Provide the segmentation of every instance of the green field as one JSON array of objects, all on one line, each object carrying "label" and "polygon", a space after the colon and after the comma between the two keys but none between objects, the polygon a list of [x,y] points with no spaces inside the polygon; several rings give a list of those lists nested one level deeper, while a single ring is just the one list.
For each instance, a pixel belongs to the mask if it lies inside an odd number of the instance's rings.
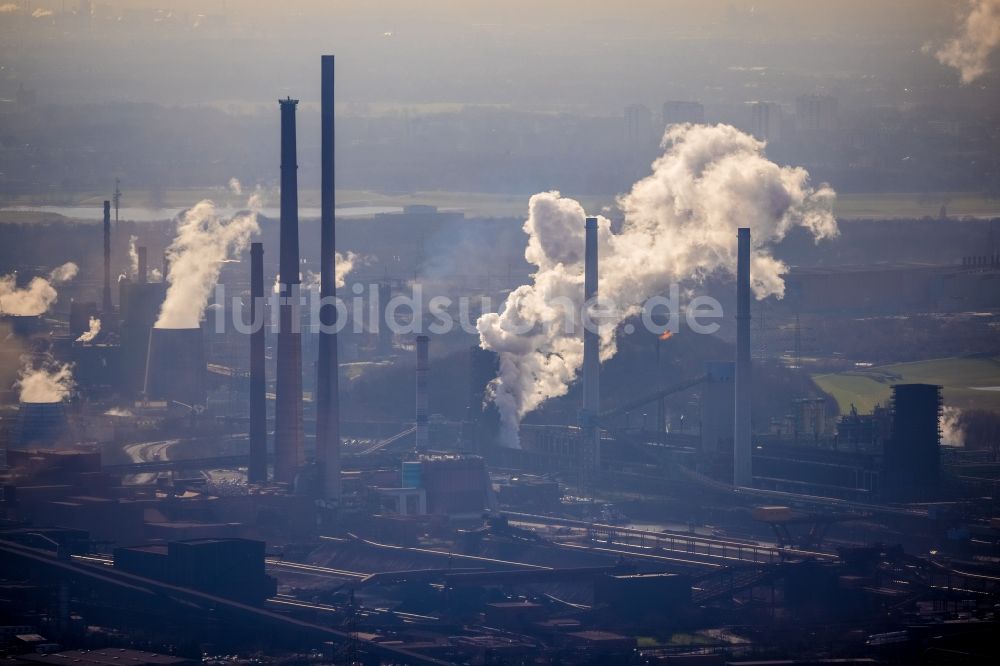
[{"label": "green field", "polygon": [[813,379],[819,387],[835,398],[842,414],[848,413],[852,404],[862,413],[867,413],[877,404],[885,405],[888,401],[893,383],[928,383],[942,385],[945,405],[966,409],[986,409],[1000,413],[1000,390],[976,390],[976,387],[1000,387],[1000,356],[980,357],[947,358],[866,368],[842,373],[814,375]]}]

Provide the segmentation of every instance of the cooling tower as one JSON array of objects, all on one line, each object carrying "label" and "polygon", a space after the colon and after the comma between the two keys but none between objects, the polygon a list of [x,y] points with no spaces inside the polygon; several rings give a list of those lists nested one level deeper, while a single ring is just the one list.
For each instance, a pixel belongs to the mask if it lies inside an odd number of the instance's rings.
[{"label": "cooling tower", "polygon": [[[584,357],[582,377],[583,387],[583,401],[581,413],[581,427],[583,431],[583,441],[581,466],[584,472],[584,482],[593,480],[591,475],[600,468],[600,429],[596,419],[600,409],[600,399],[599,376],[600,371],[599,348],[599,335],[593,326],[587,326],[584,331]],[[585,237],[585,260],[584,297],[585,303],[592,303],[598,294],[598,271],[597,218],[586,218]]]},{"label": "cooling tower", "polygon": [[734,448],[734,486],[752,486],[751,396],[752,387],[751,372],[750,306],[751,300],[750,274],[751,240],[749,228],[739,228],[738,234],[737,279],[737,331],[735,385]]},{"label": "cooling tower", "polygon": [[32,447],[53,447],[66,437],[68,430],[68,425],[64,402],[20,402],[19,407],[16,441],[19,447],[25,448]]},{"label": "cooling tower", "polygon": [[170,329],[166,328],[153,328],[150,333],[146,366],[145,385],[145,394],[148,399],[170,401],[189,406],[205,404],[206,396],[205,380],[206,368],[201,328]]},{"label": "cooling tower", "polygon": [[303,446],[302,375],[302,356],[298,301],[300,280],[299,273],[296,132],[295,112],[298,101],[289,98],[279,101],[281,112],[281,161],[279,277],[279,295],[282,299],[279,309],[279,326],[277,347],[274,480],[282,482],[292,483],[300,466],[304,461]]},{"label": "cooling tower", "polygon": [[926,384],[898,384],[893,386],[890,404],[891,416],[891,434],[884,443],[881,491],[884,498],[894,501],[926,501],[937,499],[940,487],[940,418],[942,406],[941,386]]},{"label": "cooling tower", "polygon": [[122,389],[128,396],[136,396],[144,390],[146,365],[151,329],[156,320],[165,297],[165,283],[134,283],[124,279],[120,284],[120,300],[121,322],[120,334],[121,344],[121,373]]},{"label": "cooling tower", "polygon": [[259,319],[261,324],[250,333],[250,377],[249,432],[250,458],[248,469],[248,481],[255,483],[267,482],[267,425],[266,404],[265,341],[263,260],[263,243],[255,242],[251,246],[251,322],[255,327]]},{"label": "cooling tower", "polygon": [[428,394],[428,375],[429,365],[428,350],[429,340],[428,336],[422,335],[416,338],[416,411],[415,430],[416,451],[421,452],[427,451],[429,443],[428,409],[429,405]]},{"label": "cooling tower", "polygon": [[[320,468],[323,496],[334,499],[339,497],[341,476],[339,417],[339,391],[337,335],[334,331],[337,310],[331,305],[326,305],[319,312],[321,324],[318,344],[317,379],[316,454]],[[334,56],[327,55],[321,57],[321,277],[320,294],[324,303],[332,301],[336,294],[335,267],[336,235],[335,195]]]}]

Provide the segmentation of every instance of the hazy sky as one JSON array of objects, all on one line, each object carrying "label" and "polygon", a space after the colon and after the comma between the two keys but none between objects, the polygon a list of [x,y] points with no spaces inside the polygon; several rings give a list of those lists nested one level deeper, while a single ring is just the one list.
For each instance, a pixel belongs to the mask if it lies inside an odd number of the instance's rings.
[{"label": "hazy sky", "polygon": [[[875,102],[889,101],[904,88],[936,87],[954,82],[951,72],[919,49],[929,41],[941,42],[955,32],[960,3],[943,0],[842,0],[838,2],[791,0],[659,0],[612,2],[601,0],[424,0],[295,0],[288,2],[253,0],[123,0],[92,4],[102,17],[87,28],[57,16],[61,8],[74,9],[76,2],[29,2],[31,11],[48,8],[57,15],[15,22],[10,14],[0,14],[0,95],[7,96],[23,81],[39,91],[40,99],[59,102],[113,99],[162,103],[267,102],[289,93],[310,101],[317,97],[318,54],[330,51],[338,56],[338,99],[353,103],[427,104],[441,102],[507,104],[524,107],[589,109],[603,113],[637,100],[654,106],[667,97],[734,103],[757,98],[787,101],[804,92],[831,92],[845,97],[870,95]],[[198,19],[198,14],[225,14],[225,24]]]}]

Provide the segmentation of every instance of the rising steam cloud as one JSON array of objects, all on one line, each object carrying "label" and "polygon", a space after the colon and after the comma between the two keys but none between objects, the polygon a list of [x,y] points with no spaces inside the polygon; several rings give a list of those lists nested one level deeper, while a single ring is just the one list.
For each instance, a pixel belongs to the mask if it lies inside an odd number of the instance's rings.
[{"label": "rising steam cloud", "polygon": [[4,314],[22,316],[37,316],[45,313],[58,300],[58,293],[54,286],[72,279],[78,274],[78,266],[70,261],[53,270],[46,279],[36,275],[25,288],[18,288],[16,284],[16,276],[11,274],[0,277],[0,313]]},{"label": "rising steam cloud", "polygon": [[[639,312],[645,300],[668,291],[670,284],[699,282],[717,272],[735,273],[737,227],[748,226],[752,229],[752,286],[757,298],[783,297],[786,265],[772,255],[769,247],[798,225],[809,230],[817,241],[837,235],[838,229],[831,210],[835,194],[828,186],[811,187],[805,169],[778,166],[764,157],[764,143],[730,126],[673,125],[663,139],[664,154],[652,164],[653,172],[617,200],[625,219],[620,233],[612,233],[609,220],[598,217],[598,240],[601,266],[599,293],[616,307],[609,326],[601,327],[601,358],[606,361],[616,353],[615,333],[619,323]],[[500,370],[489,391],[501,414],[504,444],[516,446],[519,420],[547,400],[565,394],[583,363],[583,344],[580,330],[567,331],[563,323],[565,308],[557,303],[569,301],[577,314],[583,306],[583,260],[585,211],[579,203],[556,192],[536,193],[529,201],[529,216],[523,227],[529,238],[524,257],[537,267],[532,283],[511,291],[500,313],[484,314],[477,323],[482,347],[500,353]]]},{"label": "rising steam cloud", "polygon": [[138,238],[134,235],[130,235],[128,252],[130,264],[130,270],[129,277],[134,278],[138,275],[139,267],[139,261],[137,247]]},{"label": "rising steam cloud", "polygon": [[[347,277],[356,267],[373,262],[375,257],[359,255],[351,250],[345,253],[335,252],[335,287],[339,289],[345,287]],[[304,288],[319,291],[321,284],[321,273],[312,271],[308,271],[304,281]],[[280,293],[280,276],[276,276],[273,288],[273,293]]]},{"label": "rising steam cloud", "polygon": [[1000,44],[1000,0],[969,0],[966,12],[963,16],[958,34],[936,50],[935,55],[939,62],[955,69],[959,72],[963,83],[970,84],[989,71],[989,59],[991,54]]},{"label": "rising steam cloud", "polygon": [[89,329],[80,335],[75,341],[78,342],[88,343],[93,341],[101,331],[101,319],[94,317],[89,317]]},{"label": "rising steam cloud", "polygon": [[252,235],[259,232],[255,209],[240,213],[227,220],[219,215],[213,202],[205,199],[181,214],[177,221],[177,234],[167,250],[169,265],[168,284],[166,297],[155,325],[156,328],[194,328],[198,327],[212,290],[218,279],[222,264],[245,250]]},{"label": "rising steam cloud", "polygon": [[75,384],[73,377],[71,364],[57,364],[50,361],[35,367],[30,359],[25,359],[15,386],[19,389],[19,398],[21,402],[30,403],[51,403],[60,402],[66,398],[72,390]]},{"label": "rising steam cloud", "polygon": [[944,406],[939,417],[939,428],[941,432],[941,440],[943,444],[953,446],[964,446],[965,442],[965,434],[962,422],[962,417],[963,413],[961,409],[951,406]]}]

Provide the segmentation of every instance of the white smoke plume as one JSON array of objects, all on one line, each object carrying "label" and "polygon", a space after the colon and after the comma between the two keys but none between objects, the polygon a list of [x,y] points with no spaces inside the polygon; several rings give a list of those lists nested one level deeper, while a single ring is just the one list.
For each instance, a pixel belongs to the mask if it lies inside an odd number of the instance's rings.
[{"label": "white smoke plume", "polygon": [[30,359],[25,359],[15,386],[19,389],[19,398],[21,402],[32,403],[52,403],[59,402],[66,398],[73,389],[75,383],[73,377],[71,364],[60,364],[49,362],[44,363],[37,367],[33,365]]},{"label": "white smoke plume", "polygon": [[161,270],[156,268],[152,268],[149,272],[149,281],[154,282],[159,282],[163,281],[163,276]]},{"label": "white smoke plume", "polygon": [[965,440],[965,433],[961,422],[962,416],[962,410],[958,408],[950,406],[944,406],[939,417],[939,428],[941,432],[941,436],[942,444],[959,447],[964,446]]},{"label": "white smoke plume", "polygon": [[258,213],[262,210],[266,203],[266,196],[262,188],[259,184],[255,186],[253,193],[249,197],[247,206],[249,210]]},{"label": "white smoke plume", "polygon": [[49,279],[54,283],[62,283],[73,279],[77,276],[79,269],[75,263],[71,262],[67,262],[55,268],[50,274]]},{"label": "white smoke plume", "polygon": [[0,5],[0,14],[11,13],[17,12],[19,9],[18,5],[13,3],[7,3]]},{"label": "white smoke plume", "polygon": [[138,276],[139,266],[139,261],[137,249],[137,242],[138,238],[134,235],[130,235],[129,242],[129,247],[128,251],[130,263],[130,271],[129,276],[134,279]]},{"label": "white smoke plume", "polygon": [[134,416],[133,412],[125,408],[116,407],[112,407],[103,414],[107,416],[118,417],[130,417]]},{"label": "white smoke plume", "polygon": [[[375,260],[375,256],[363,256],[351,250],[345,253],[335,252],[335,287],[339,289],[345,287],[347,276],[357,267],[369,264]],[[304,283],[305,288],[319,291],[321,284],[321,276],[319,272],[308,271]],[[274,293],[279,293],[278,277],[276,276],[274,288]]]},{"label": "white smoke plume", "polygon": [[76,340],[76,342],[92,342],[101,331],[101,319],[94,317],[89,317],[89,329],[80,335]]},{"label": "white smoke plume", "polygon": [[[835,193],[827,186],[811,187],[805,169],[778,166],[764,156],[764,143],[730,126],[676,125],[669,128],[663,139],[664,154],[652,164],[653,172],[617,200],[625,219],[620,233],[612,233],[609,220],[598,217],[600,267],[599,292],[616,310],[601,334],[601,359],[607,360],[616,354],[615,331],[621,322],[640,311],[647,298],[666,293],[673,283],[698,283],[717,272],[736,273],[736,228],[747,225],[752,231],[752,286],[757,298],[783,297],[785,265],[771,254],[770,247],[796,226],[806,227],[817,241],[839,234],[831,209]],[[504,444],[517,446],[517,427],[523,417],[550,398],[565,395],[583,363],[582,330],[566,331],[563,302],[569,301],[577,314],[583,307],[584,208],[577,202],[555,192],[535,194],[529,202],[529,216],[523,227],[529,238],[524,258],[537,267],[532,282],[511,292],[500,312],[483,315],[477,323],[482,347],[500,353],[500,374],[489,387],[502,419]]]},{"label": "white smoke plume", "polygon": [[242,195],[243,191],[242,185],[238,178],[233,177],[228,181],[228,185],[230,192],[236,195]]},{"label": "white smoke plume", "polygon": [[354,269],[356,265],[363,265],[371,262],[370,258],[366,257],[362,257],[353,251],[348,251],[343,254],[339,252],[335,252],[335,284],[336,288],[343,288],[346,283],[346,278]]},{"label": "white smoke plume", "polygon": [[55,14],[51,10],[39,8],[33,11],[32,17],[37,19],[51,17]]},{"label": "white smoke plume", "polygon": [[155,324],[155,328],[198,328],[211,291],[218,279],[222,263],[246,250],[252,235],[259,232],[256,211],[241,212],[227,220],[219,215],[213,202],[204,199],[179,215],[177,222],[177,234],[167,250],[169,268],[167,293],[158,318]]},{"label": "white smoke plume", "polygon": [[0,313],[9,315],[28,316],[37,316],[45,313],[58,300],[58,293],[54,285],[68,281],[74,278],[78,272],[78,266],[70,261],[53,270],[46,279],[36,275],[25,288],[18,288],[16,282],[16,275],[10,274],[0,277]]},{"label": "white smoke plume", "polygon": [[[970,84],[989,71],[989,59],[992,53],[1000,44],[1000,0],[968,0],[966,11],[962,17],[959,33],[936,50],[935,56],[940,63],[955,69],[960,73],[962,83]],[[925,52],[933,47],[925,46]]]}]

